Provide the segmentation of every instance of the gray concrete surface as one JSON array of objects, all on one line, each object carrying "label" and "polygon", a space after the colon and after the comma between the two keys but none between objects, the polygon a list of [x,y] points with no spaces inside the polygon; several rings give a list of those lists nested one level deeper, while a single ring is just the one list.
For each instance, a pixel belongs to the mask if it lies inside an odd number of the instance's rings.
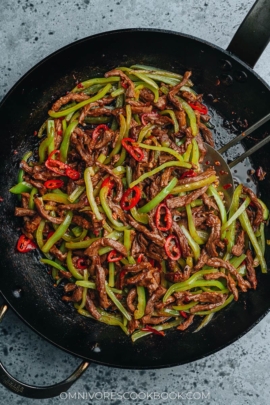
[{"label": "gray concrete surface", "polygon": [[[86,36],[113,29],[136,27],[162,28],[188,33],[207,40],[224,48],[228,45],[235,31],[255,0],[188,0],[147,0],[61,0],[56,1],[36,0],[0,0],[0,97],[1,99],[20,77],[44,57],[63,46]],[[22,405],[42,403],[48,405],[63,403],[70,405],[79,403],[90,404],[118,404],[132,403],[136,404],[163,403],[195,404],[268,405],[270,389],[270,348],[270,314],[252,330],[240,340],[221,351],[204,359],[184,366],[161,370],[135,371],[116,369],[92,365],[63,398],[56,398],[40,401],[21,398],[0,386],[0,404]],[[0,348],[1,358],[6,367],[17,377],[28,383],[34,383],[38,385],[51,384],[64,379],[81,361],[59,350],[37,336],[13,314],[9,313],[0,328]],[[254,69],[270,85],[270,47],[268,47]],[[108,400],[100,399],[100,392],[113,392],[121,393],[134,391],[141,394],[137,399],[123,400],[116,397]],[[177,392],[181,393],[182,398],[172,400]],[[193,399],[184,398],[189,391],[193,394]],[[97,397],[86,399],[86,392]],[[143,399],[148,391],[149,399]],[[158,395],[164,397],[158,400]],[[155,399],[153,392],[157,393]]]}]

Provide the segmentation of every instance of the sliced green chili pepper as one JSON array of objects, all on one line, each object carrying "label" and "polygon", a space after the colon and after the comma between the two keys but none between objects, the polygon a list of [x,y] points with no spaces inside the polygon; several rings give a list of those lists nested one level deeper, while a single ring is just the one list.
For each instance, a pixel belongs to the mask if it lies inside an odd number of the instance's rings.
[{"label": "sliced green chili pepper", "polygon": [[159,98],[159,91],[154,87],[148,83],[144,82],[137,82],[137,87],[136,85],[135,91],[137,92],[144,88],[147,88],[153,92],[154,96],[154,103],[157,103]]},{"label": "sliced green chili pepper", "polygon": [[195,138],[193,139],[192,140],[192,153],[191,162],[194,166],[198,168],[199,166],[199,161],[200,155],[199,151],[198,144]]},{"label": "sliced green chili pepper", "polygon": [[226,209],[222,200],[220,196],[214,186],[210,185],[208,189],[208,193],[212,196],[213,196],[217,204],[220,211],[221,221],[223,226],[225,224],[227,220],[227,216]]},{"label": "sliced green chili pepper", "polygon": [[61,265],[52,260],[46,259],[40,259],[40,263],[41,262],[57,269],[58,270],[67,271],[67,269]]},{"label": "sliced green chili pepper", "polygon": [[198,128],[196,118],[196,116],[193,110],[187,102],[181,98],[177,96],[176,96],[177,98],[180,102],[182,107],[188,116],[191,129],[192,135],[195,136],[198,134]]},{"label": "sliced green chili pepper", "polygon": [[62,194],[54,193],[48,193],[42,196],[42,198],[43,201],[52,201],[64,204],[70,204],[70,202],[68,198],[67,194],[61,193]]},{"label": "sliced green chili pepper", "polygon": [[[18,173],[18,183],[24,182],[23,181],[23,177],[25,173],[23,169],[20,169]],[[27,161],[32,155],[33,154],[32,151],[29,151],[25,153],[22,158],[22,161],[26,161],[27,163]]]},{"label": "sliced green chili pepper", "polygon": [[84,278],[78,271],[75,267],[72,260],[72,252],[70,249],[67,254],[67,257],[66,261],[67,265],[69,271],[76,280],[83,280]]},{"label": "sliced green chili pepper", "polygon": [[186,206],[186,210],[187,214],[189,231],[191,236],[194,240],[196,242],[199,244],[204,244],[205,242],[199,235],[196,230],[192,214],[191,205],[189,204],[187,205]]},{"label": "sliced green chili pepper", "polygon": [[99,196],[101,205],[107,217],[113,226],[117,227],[119,231],[120,230],[123,229],[123,231],[125,227],[124,224],[114,219],[112,211],[107,202],[107,197],[109,189],[109,187],[105,186],[101,188]]},{"label": "sliced green chili pepper", "polygon": [[110,262],[109,265],[109,279],[108,283],[109,287],[114,287],[115,283],[115,266],[114,262]]},{"label": "sliced green chili pepper", "polygon": [[191,155],[193,146],[192,143],[190,143],[187,148],[185,153],[183,155],[183,159],[185,162],[189,162],[190,160]]},{"label": "sliced green chili pepper", "polygon": [[102,84],[119,82],[120,81],[120,77],[116,76],[112,76],[108,78],[95,78],[84,81],[80,83],[76,87],[75,86],[71,92],[73,93],[84,92],[84,90],[90,87],[90,86],[98,84],[98,85]]},{"label": "sliced green chili pepper", "polygon": [[79,121],[75,120],[68,125],[68,126],[64,134],[62,142],[60,148],[60,159],[61,161],[66,163],[67,161],[68,149],[69,151],[70,138],[74,130],[77,126],[79,123]]},{"label": "sliced green chili pepper", "polygon": [[172,155],[177,158],[180,162],[183,162],[183,156],[181,155],[177,152],[170,148],[159,146],[148,145],[143,143],[138,143],[138,146],[145,149],[158,151],[160,152],[164,152]]},{"label": "sliced green chili pepper", "polygon": [[38,192],[38,189],[35,187],[33,187],[30,194],[29,203],[29,209],[35,210],[33,209],[35,209],[35,205],[34,200],[35,194],[39,193]]},{"label": "sliced green chili pepper", "polygon": [[88,200],[93,212],[98,220],[103,220],[103,218],[98,209],[93,193],[93,187],[91,179],[91,174],[93,170],[92,167],[89,167],[85,169],[84,175],[84,179],[86,188],[86,192]]},{"label": "sliced green chili pepper", "polygon": [[44,253],[48,253],[52,246],[58,242],[58,240],[60,240],[67,230],[71,222],[73,215],[72,210],[68,211],[63,221],[59,226],[52,236],[49,238],[41,249]]},{"label": "sliced green chili pepper", "polygon": [[85,187],[83,186],[77,186],[72,193],[68,196],[68,200],[72,203],[74,203],[80,196],[85,190]]},{"label": "sliced green chili pepper", "polygon": [[250,201],[251,201],[249,197],[247,197],[240,207],[236,210],[234,214],[232,215],[228,221],[224,223],[221,229],[222,232],[229,228],[231,224],[238,218],[240,214],[244,212],[250,203]]},{"label": "sliced green chili pepper", "polygon": [[140,214],[143,213],[147,213],[149,212],[157,206],[162,201],[163,201],[175,186],[177,184],[178,180],[175,176],[168,184],[165,188],[160,191],[154,198],[142,207],[138,209],[138,213]]},{"label": "sliced green chili pepper", "polygon": [[171,118],[173,122],[174,126],[174,132],[177,133],[178,133],[179,129],[179,125],[175,115],[175,112],[172,110],[164,110],[159,113],[162,115],[170,115]]},{"label": "sliced green chili pepper", "polygon": [[136,221],[144,224],[148,224],[149,223],[149,219],[147,214],[141,213],[138,212],[136,208],[137,207],[132,207],[130,211],[132,216]]},{"label": "sliced green chili pepper", "polygon": [[32,190],[33,186],[31,184],[24,181],[21,182],[11,188],[9,191],[14,194],[20,194],[26,192],[30,192]]},{"label": "sliced green chili pepper", "polygon": [[122,146],[122,140],[126,132],[126,121],[123,115],[120,114],[119,116],[120,124],[120,131],[119,136],[116,143],[114,148],[105,161],[105,165],[106,164],[110,163],[112,157],[119,153],[120,150]]},{"label": "sliced green chili pepper", "polygon": [[178,194],[182,192],[192,191],[205,186],[213,183],[218,180],[216,176],[214,175],[211,176],[205,179],[188,184],[181,185],[174,188],[171,192],[171,194]]},{"label": "sliced green chili pepper", "polygon": [[105,285],[106,291],[109,297],[119,310],[128,321],[132,320],[130,315],[127,311],[123,306],[119,300],[117,299],[112,290],[108,285],[106,281],[105,280]]},{"label": "sliced green chili pepper", "polygon": [[[154,329],[158,331],[161,331],[176,327],[177,326],[181,324],[183,322],[182,319],[183,318],[168,322],[167,322],[161,325],[153,326],[153,330]],[[143,331],[139,330],[141,331],[135,331],[131,336],[132,341],[134,342],[140,338],[148,335],[153,333],[154,332],[147,331]]]},{"label": "sliced green chili pepper", "polygon": [[[230,254],[235,243],[236,233],[236,221],[233,221],[232,223],[227,230],[226,235],[226,237],[228,241],[227,249],[227,253]],[[234,192],[230,209],[229,214],[229,220],[234,214],[238,208],[239,206],[239,201],[243,186],[241,183],[240,185],[238,185]]]},{"label": "sliced green chili pepper", "polygon": [[137,308],[134,313],[134,317],[135,319],[139,319],[143,317],[145,313],[146,299],[145,288],[142,286],[136,286],[138,299],[138,303]]},{"label": "sliced green chili pepper", "polygon": [[188,241],[188,243],[192,250],[194,254],[195,259],[198,260],[200,256],[200,248],[198,244],[192,237],[188,231],[185,227],[184,225],[180,225],[180,227],[182,231],[186,237]]}]

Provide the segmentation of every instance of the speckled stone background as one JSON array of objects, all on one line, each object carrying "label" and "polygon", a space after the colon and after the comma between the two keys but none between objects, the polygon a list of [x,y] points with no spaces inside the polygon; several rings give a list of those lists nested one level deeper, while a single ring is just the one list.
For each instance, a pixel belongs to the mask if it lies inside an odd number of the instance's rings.
[{"label": "speckled stone background", "polygon": [[[0,5],[0,98],[2,98],[18,79],[34,65],[55,50],[78,39],[104,31],[123,28],[140,27],[162,28],[188,33],[207,40],[224,48],[228,45],[235,31],[255,0],[168,0],[63,0],[59,1],[33,0],[1,0]],[[62,403],[69,405],[80,403],[89,404],[112,404],[131,403],[144,405],[151,403],[160,404],[166,402],[197,404],[268,405],[270,390],[270,314],[252,330],[240,340],[223,350],[205,359],[184,366],[161,370],[139,371],[124,370],[92,365],[83,376],[69,391],[70,399],[55,398],[41,401],[21,398],[0,385],[0,403],[16,405],[38,404],[51,405]],[[60,351],[37,336],[10,311],[0,328],[0,352],[3,363],[13,375],[25,382],[40,385],[50,385],[67,377],[80,362],[80,360]],[[168,393],[180,392],[184,395],[188,392],[197,393],[193,399],[164,400],[151,398],[126,401],[118,399],[107,400],[95,399],[76,399],[76,395],[85,393],[112,392],[122,393],[129,391],[144,393],[156,392],[165,398]],[[268,47],[255,67],[256,71],[270,84],[270,47]],[[202,393],[208,398],[203,400]]]}]

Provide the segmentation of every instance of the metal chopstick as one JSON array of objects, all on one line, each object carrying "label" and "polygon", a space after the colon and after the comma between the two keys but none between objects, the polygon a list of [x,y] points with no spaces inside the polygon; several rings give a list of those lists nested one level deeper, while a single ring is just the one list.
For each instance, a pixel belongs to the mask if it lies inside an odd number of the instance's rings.
[{"label": "metal chopstick", "polygon": [[257,144],[247,151],[245,152],[240,156],[230,163],[227,165],[231,168],[233,167],[241,161],[255,152],[269,142],[270,142],[270,135],[268,135],[268,136]]},{"label": "metal chopstick", "polygon": [[[228,150],[229,148],[238,143],[242,140],[247,136],[257,129],[265,123],[270,119],[270,113],[268,114],[260,120],[245,131],[229,142],[217,151],[221,154]],[[254,151],[250,153],[256,152],[255,151],[260,148],[258,147],[259,148],[253,150],[253,149],[254,148],[250,149]],[[257,146],[261,145],[260,147],[264,145],[266,142],[263,144],[259,143]],[[249,156],[250,155],[246,155],[245,157]],[[242,155],[243,156],[246,154]]]}]

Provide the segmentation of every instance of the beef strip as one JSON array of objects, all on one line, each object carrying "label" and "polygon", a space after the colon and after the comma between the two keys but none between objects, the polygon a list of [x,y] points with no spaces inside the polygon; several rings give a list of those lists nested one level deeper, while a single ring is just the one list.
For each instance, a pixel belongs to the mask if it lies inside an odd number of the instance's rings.
[{"label": "beef strip", "polygon": [[191,251],[186,237],[181,229],[178,224],[174,221],[173,220],[172,229],[173,231],[176,235],[178,239],[181,250],[181,251],[183,258],[188,258],[186,257],[191,256]]},{"label": "beef strip", "polygon": [[136,310],[136,306],[133,304],[135,303],[133,303],[137,296],[137,292],[136,288],[132,288],[129,292],[126,299],[127,303],[127,305],[129,309],[132,313]]},{"label": "beef strip", "polygon": [[101,170],[106,172],[111,176],[112,176],[116,184],[116,194],[114,198],[115,203],[116,202],[120,202],[121,199],[123,195],[123,186],[122,179],[117,175],[113,172],[113,169],[108,167],[97,161],[96,160],[96,165],[101,168]]},{"label": "beef strip", "polygon": [[212,303],[208,304],[198,304],[191,308],[190,309],[190,313],[194,314],[195,313],[201,311],[206,311],[211,310],[222,305],[225,301],[227,299],[227,295],[225,294],[221,294],[221,298],[219,302]]},{"label": "beef strip", "polygon": [[198,146],[200,155],[199,162],[200,163],[202,163],[204,160],[205,156],[207,152],[207,150],[203,142],[202,138],[200,134],[198,134],[195,139],[196,139]]},{"label": "beef strip", "polygon": [[211,213],[210,213],[207,218],[207,225],[210,227],[211,231],[210,235],[206,244],[206,250],[210,257],[217,257],[218,253],[216,249],[217,246],[220,246],[221,230],[221,222],[219,218],[215,215]]},{"label": "beef strip", "polygon": [[253,204],[255,205],[256,209],[256,215],[254,219],[253,224],[254,228],[257,228],[260,223],[263,222],[263,209],[258,199],[252,190],[244,186],[243,187],[243,192],[249,196]]},{"label": "beef strip", "polygon": [[85,229],[92,230],[94,225],[81,216],[77,215],[74,215],[72,218],[72,223],[73,223]]},{"label": "beef strip", "polygon": [[121,269],[124,271],[128,273],[130,272],[133,273],[138,273],[143,270],[146,269],[152,269],[152,264],[151,266],[150,262],[142,262],[138,264],[132,264],[126,265]]},{"label": "beef strip", "polygon": [[89,99],[89,96],[83,93],[68,93],[68,94],[64,96],[59,99],[53,104],[52,109],[54,111],[58,111],[61,107],[61,106],[66,104],[70,102],[70,101],[74,101],[79,102]]},{"label": "beef strip", "polygon": [[98,250],[102,247],[109,246],[121,253],[123,256],[127,257],[128,254],[126,248],[120,243],[112,239],[111,239],[104,237],[94,242],[85,250],[84,254],[90,257],[99,255],[98,254]]},{"label": "beef strip", "polygon": [[67,283],[63,288],[66,294],[67,293],[73,291],[77,288],[76,284],[72,283]]},{"label": "beef strip", "polygon": [[120,76],[121,82],[122,82],[124,86],[123,85],[124,89],[126,86],[128,87],[126,91],[126,97],[130,98],[134,98],[135,96],[135,87],[133,82],[128,77],[125,73],[120,70],[116,69],[114,69],[110,71],[106,73],[105,72],[105,77],[118,76]]},{"label": "beef strip", "polygon": [[183,331],[185,330],[193,323],[194,315],[189,315],[187,319],[176,328],[178,330]]},{"label": "beef strip", "polygon": [[186,265],[183,270],[184,271],[178,271],[180,270],[173,272],[166,272],[165,276],[166,280],[167,280],[172,283],[176,283],[185,281],[190,277],[191,271],[191,267],[187,265]]},{"label": "beef strip", "polygon": [[167,205],[169,209],[171,209],[185,206],[189,204],[193,201],[195,200],[208,190],[208,186],[205,186],[192,192],[184,196],[178,197],[174,197],[167,200]]},{"label": "beef strip", "polygon": [[141,318],[141,322],[145,325],[149,324],[150,325],[157,325],[162,323],[166,321],[170,318],[170,316],[168,317],[163,316],[161,317],[151,317],[150,315],[146,315]]},{"label": "beef strip", "polygon": [[96,319],[100,319],[101,315],[98,311],[95,305],[93,300],[91,298],[89,294],[89,292],[86,297],[85,307],[90,314]]},{"label": "beef strip", "polygon": [[192,72],[188,71],[186,71],[184,75],[182,80],[175,86],[172,87],[168,94],[168,98],[171,102],[177,109],[181,111],[182,109],[182,107],[180,101],[175,97],[178,92],[179,92],[181,87],[185,85],[188,81],[192,74]]},{"label": "beef strip", "polygon": [[154,310],[154,306],[166,292],[166,289],[160,285],[148,300],[145,309],[145,315],[151,315]]},{"label": "beef strip", "polygon": [[253,289],[256,289],[257,285],[257,279],[255,270],[253,265],[253,261],[252,254],[250,249],[249,248],[246,252],[246,260],[245,258],[246,263],[247,273],[247,277]]},{"label": "beef strip", "polygon": [[127,220],[130,225],[138,231],[141,232],[149,239],[158,246],[163,247],[166,240],[159,235],[150,231],[144,226],[135,221],[130,215],[127,215]]},{"label": "beef strip", "polygon": [[57,245],[53,245],[51,249],[50,248],[50,253],[54,255],[56,258],[62,262],[65,262],[66,261],[67,253],[63,253],[55,246]]},{"label": "beef strip", "polygon": [[132,277],[125,279],[125,283],[129,285],[135,284],[133,285],[143,286],[147,288],[149,292],[150,296],[159,286],[159,285],[156,280],[153,273],[154,273],[154,269],[146,269]]},{"label": "beef strip", "polygon": [[214,208],[213,209],[218,211],[218,208],[216,204],[213,200],[213,198],[209,197],[205,192],[202,196],[203,203],[208,207],[208,209]]},{"label": "beef strip", "polygon": [[34,199],[34,202],[36,206],[38,212],[42,218],[46,219],[50,222],[57,224],[61,224],[63,221],[63,219],[58,217],[54,217],[50,215],[49,215],[48,211],[45,210],[42,199],[38,197]]},{"label": "beef strip", "polygon": [[24,229],[27,233],[32,234],[38,227],[42,218],[38,215],[37,214],[29,221],[25,222],[24,227]]},{"label": "beef strip", "polygon": [[139,328],[140,323],[139,320],[137,320],[133,318],[129,321],[128,322],[128,330],[129,334],[132,334],[135,330]]},{"label": "beef strip", "polygon": [[232,248],[232,254],[235,256],[241,256],[243,252],[245,244],[245,234],[244,230],[242,230],[238,233],[236,243]]},{"label": "beef strip", "polygon": [[96,267],[96,286],[98,293],[99,297],[99,301],[102,308],[107,309],[111,304],[109,300],[106,292],[105,281],[106,280],[105,271],[103,267],[99,264],[97,264]]},{"label": "beef strip", "polygon": [[208,169],[204,171],[193,177],[187,177],[183,179],[178,180],[177,186],[189,184],[203,180],[204,180],[214,175],[216,175],[216,171],[213,169]]},{"label": "beef strip", "polygon": [[207,261],[207,265],[216,268],[224,267],[226,269],[235,277],[238,283],[238,285],[241,290],[241,291],[246,292],[248,288],[252,288],[249,282],[243,279],[243,278],[237,271],[234,266],[230,264],[230,262],[222,260],[223,259],[217,258],[212,258]]},{"label": "beef strip", "polygon": [[228,289],[232,292],[234,296],[234,300],[237,301],[238,299],[239,294],[237,288],[236,289],[236,284],[234,280],[230,274],[226,275],[227,274],[220,272],[216,272],[218,273],[214,273],[206,274],[204,275],[204,279],[209,280],[216,280],[220,278],[222,278],[226,279]]},{"label": "beef strip", "polygon": [[210,146],[214,147],[214,144],[213,135],[210,129],[206,127],[206,125],[202,123],[200,118],[200,114],[199,112],[195,110],[194,112],[195,112],[197,123],[200,132],[201,132],[203,139],[204,137],[205,142],[209,144]]},{"label": "beef strip", "polygon": [[197,263],[194,267],[193,270],[195,271],[199,271],[207,262],[209,258],[209,256],[204,248],[203,250],[202,248],[200,256]]},{"label": "beef strip", "polygon": [[19,207],[15,207],[15,216],[19,217],[23,217],[26,216],[31,217],[35,215],[36,213],[36,211],[31,209],[23,208]]}]

